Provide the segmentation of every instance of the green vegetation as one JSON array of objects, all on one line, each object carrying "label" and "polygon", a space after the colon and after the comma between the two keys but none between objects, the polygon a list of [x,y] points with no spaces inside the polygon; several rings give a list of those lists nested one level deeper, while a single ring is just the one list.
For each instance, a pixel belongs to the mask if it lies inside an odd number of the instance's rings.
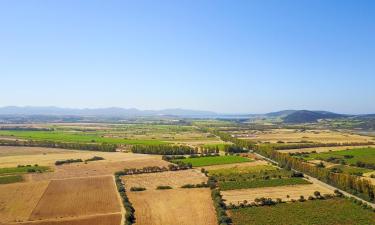
[{"label": "green vegetation", "polygon": [[10,136],[22,139],[33,140],[39,140],[54,141],[65,142],[88,143],[97,143],[120,144],[133,144],[152,145],[156,145],[164,144],[166,143],[158,140],[135,140],[116,138],[103,137],[98,135],[94,133],[86,134],[83,132],[73,132],[51,131],[29,131],[15,130],[11,131],[7,130],[0,130],[0,136]]},{"label": "green vegetation", "polygon": [[285,204],[279,204],[272,206],[242,208],[230,210],[230,214],[234,224],[239,225],[246,225],[250,224],[255,225],[282,225],[286,224],[301,225],[330,225],[334,224],[347,225],[355,225],[359,224],[364,225],[370,225],[374,224],[375,218],[375,214],[348,200],[341,198],[333,198],[326,200],[320,200],[300,202]]},{"label": "green vegetation", "polygon": [[300,178],[281,178],[283,179],[278,179],[260,180],[260,179],[244,181],[235,181],[223,182],[219,182],[219,186],[221,190],[225,191],[225,190],[246,189],[252,188],[269,187],[282,186],[291,185],[306,184],[310,184],[310,182]]},{"label": "green vegetation", "polygon": [[130,191],[135,192],[145,191],[147,189],[143,187],[132,187],[131,186]]},{"label": "green vegetation", "polygon": [[85,162],[93,161],[97,161],[104,160],[104,158],[99,156],[95,156],[91,158],[85,160]]},{"label": "green vegetation", "polygon": [[170,186],[159,186],[155,189],[160,190],[172,189],[172,187]]},{"label": "green vegetation", "polygon": [[76,163],[83,162],[83,160],[81,159],[69,159],[65,160],[59,160],[55,162],[55,165],[61,165],[65,164]]},{"label": "green vegetation", "polygon": [[358,163],[356,162],[361,162],[371,164],[375,164],[375,148],[358,148],[356,149],[345,150],[339,151],[335,151],[319,153],[314,153],[307,155],[309,156],[304,159],[309,160],[318,159],[326,161],[333,161],[336,159],[341,162],[345,162],[347,164],[351,165],[355,165]]},{"label": "green vegetation", "polygon": [[351,166],[341,165],[337,165],[329,168],[332,172],[338,173],[342,173],[354,175],[361,176],[365,173],[367,173],[372,171],[374,170],[363,168]]},{"label": "green vegetation", "polygon": [[251,159],[233,155],[230,155],[226,156],[210,156],[191,158],[173,160],[171,161],[176,163],[178,162],[191,163],[193,167],[197,167],[215,165],[227,164],[238,163],[249,162],[253,161]]},{"label": "green vegetation", "polygon": [[23,177],[19,175],[13,175],[9,176],[0,176],[0,184],[6,184],[19,182],[23,181]]},{"label": "green vegetation", "polygon": [[26,173],[43,172],[49,170],[49,167],[43,166],[34,165],[34,166],[29,165],[23,166],[24,165],[19,165],[18,167],[0,168],[0,175],[6,175],[21,174]]}]

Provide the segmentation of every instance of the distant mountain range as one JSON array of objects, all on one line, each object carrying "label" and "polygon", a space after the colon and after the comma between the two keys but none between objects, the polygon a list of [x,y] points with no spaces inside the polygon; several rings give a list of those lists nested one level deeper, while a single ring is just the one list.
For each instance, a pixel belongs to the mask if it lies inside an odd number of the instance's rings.
[{"label": "distant mountain range", "polygon": [[12,106],[5,107],[0,107],[0,115],[43,115],[66,116],[116,116],[120,117],[143,116],[169,116],[167,115],[176,116],[213,116],[218,115],[214,112],[196,110],[176,109],[152,110],[141,110],[133,108],[128,109],[115,107],[90,109],[89,108],[81,109],[67,108],[53,107],[40,107],[28,106],[24,107]]},{"label": "distant mountain range", "polygon": [[286,123],[307,123],[316,122],[321,119],[349,118],[366,119],[375,119],[375,114],[361,115],[351,115],[341,114],[325,111],[297,110],[286,110],[262,114],[220,114],[212,111],[192,110],[175,108],[177,109],[151,110],[141,110],[134,108],[130,108],[128,109],[116,107],[102,108],[91,109],[87,108],[83,109],[53,107],[41,107],[27,106],[25,107],[11,106],[0,107],[0,115],[17,116],[30,116],[34,115],[53,116],[88,116],[111,117],[131,117],[154,116],[171,116],[191,118],[212,118],[235,119],[240,119],[244,120],[252,118],[276,118]]}]

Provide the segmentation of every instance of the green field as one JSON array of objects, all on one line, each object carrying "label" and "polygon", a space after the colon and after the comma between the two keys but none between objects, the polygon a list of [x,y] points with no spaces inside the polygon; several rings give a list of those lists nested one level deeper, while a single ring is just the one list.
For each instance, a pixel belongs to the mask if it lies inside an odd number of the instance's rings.
[{"label": "green field", "polygon": [[98,143],[121,144],[135,144],[154,145],[165,144],[167,143],[162,141],[156,140],[143,140],[114,138],[102,137],[98,135],[94,134],[86,134],[82,132],[73,132],[51,131],[16,131],[0,130],[0,136],[5,136],[9,137],[10,136],[22,139],[33,140],[43,140],[52,141],[67,142],[90,143]]},{"label": "green field", "polygon": [[240,225],[284,225],[288,224],[299,225],[373,225],[375,220],[375,213],[365,209],[345,199],[337,198],[332,199],[291,203],[279,204],[273,206],[269,206],[245,208],[230,210],[229,213],[233,221],[233,224]]},{"label": "green field", "polygon": [[335,165],[337,166],[330,167],[330,169],[336,168],[343,173],[355,175],[360,175],[364,173],[372,172],[374,170],[363,168],[351,166],[339,165]]},{"label": "green field", "polygon": [[375,148],[359,148],[357,149],[352,149],[348,150],[336,151],[320,153],[314,153],[307,155],[309,156],[304,159],[309,160],[318,159],[328,161],[326,160],[332,157],[333,157],[344,160],[347,164],[355,164],[359,161],[366,163],[368,163],[375,164]]},{"label": "green field", "polygon": [[221,190],[225,191],[226,190],[247,189],[251,188],[270,187],[282,186],[291,185],[307,184],[311,184],[311,183],[301,178],[284,178],[280,179],[276,178],[276,179],[263,180],[257,179],[258,180],[239,181],[219,182],[219,186]]},{"label": "green field", "polygon": [[22,176],[18,175],[12,175],[10,176],[0,176],[0,184],[6,184],[19,182],[23,181],[23,180]]},{"label": "green field", "polygon": [[227,155],[229,156],[212,156],[206,157],[190,158],[175,160],[173,162],[181,161],[187,163],[191,163],[193,167],[197,167],[214,165],[229,164],[236,163],[251,162],[252,160],[248,158],[246,158],[239,156],[231,156]]},{"label": "green field", "polygon": [[0,168],[0,175],[13,174],[18,174],[27,173],[31,171],[31,170],[36,171],[44,172],[50,169],[48,168],[50,167],[42,166],[25,166],[21,167],[16,167],[4,168]]},{"label": "green field", "polygon": [[238,174],[261,173],[259,172],[273,171],[277,170],[277,167],[270,165],[258,165],[254,166],[243,166],[239,167],[227,168],[219,169],[209,170],[209,174],[213,176],[228,176]]}]

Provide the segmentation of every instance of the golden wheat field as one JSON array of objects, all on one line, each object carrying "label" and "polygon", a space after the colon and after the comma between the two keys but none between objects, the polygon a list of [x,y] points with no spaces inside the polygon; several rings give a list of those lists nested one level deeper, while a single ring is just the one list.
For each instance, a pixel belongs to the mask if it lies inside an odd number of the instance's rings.
[{"label": "golden wheat field", "polygon": [[250,130],[238,132],[234,132],[231,134],[243,139],[247,139],[259,142],[265,142],[276,143],[280,141],[287,143],[294,143],[304,141],[323,143],[337,143],[360,142],[365,142],[374,141],[373,137],[359,135],[357,134],[345,133],[336,131],[324,130],[309,130],[287,129],[272,129],[264,131]]},{"label": "golden wheat field", "polygon": [[217,225],[217,223],[210,190],[206,188],[196,188],[194,189],[182,189],[160,190],[152,190],[140,192],[129,192],[128,195],[136,211],[135,214],[136,218],[136,225]]},{"label": "golden wheat field", "polygon": [[0,221],[5,222],[9,222],[24,221],[28,219],[33,210],[37,205],[40,199],[47,188],[49,181],[44,181],[42,182],[38,182],[18,183],[12,184],[0,185]]},{"label": "golden wheat field", "polygon": [[[275,187],[268,187],[245,189],[224,191],[220,191],[223,196],[223,200],[224,198],[227,205],[231,203],[236,205],[243,202],[245,200],[250,203],[254,201],[255,198],[259,198],[263,197],[267,198],[271,198],[275,201],[278,197],[284,201],[291,201],[292,199],[297,200],[302,194],[306,200],[309,196],[313,196],[314,192],[318,191],[322,194],[332,194],[332,191],[320,185],[316,184],[306,184],[302,185],[295,185]],[[289,198],[287,197],[289,194]]]},{"label": "golden wheat field", "polygon": [[149,190],[155,189],[159,186],[170,186],[174,188],[178,188],[186,184],[199,184],[207,181],[207,177],[198,170],[184,170],[180,171],[170,171],[158,173],[146,174],[123,176],[122,178],[124,182],[127,187],[144,187]]},{"label": "golden wheat field", "polygon": [[69,217],[76,217],[88,215],[112,213],[121,212],[121,206],[115,185],[114,180],[112,176],[105,176],[101,177],[80,178],[57,180],[52,180],[44,194],[31,214],[30,220],[34,220]]}]

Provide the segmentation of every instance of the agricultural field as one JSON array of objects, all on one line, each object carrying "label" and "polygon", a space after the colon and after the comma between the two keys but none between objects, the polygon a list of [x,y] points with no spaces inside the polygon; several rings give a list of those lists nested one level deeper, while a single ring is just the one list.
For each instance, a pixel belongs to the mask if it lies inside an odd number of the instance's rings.
[{"label": "agricultural field", "polygon": [[184,185],[189,184],[199,184],[207,182],[207,177],[199,171],[195,170],[183,170],[181,171],[171,171],[156,173],[150,173],[134,175],[124,176],[122,177],[124,182],[127,187],[143,187],[149,190],[155,190],[159,186],[169,186],[173,188],[179,188]]},{"label": "agricultural field", "polygon": [[320,200],[282,204],[278,204],[274,206],[266,207],[257,207],[243,208],[231,210],[229,212],[234,224],[239,225],[283,225],[287,224],[300,225],[310,224],[308,225],[331,225],[335,224],[346,225],[370,225],[374,224],[375,218],[375,214],[369,210],[366,210],[348,200],[339,198],[332,198],[334,199]]},{"label": "agricultural field", "polygon": [[40,199],[47,188],[49,184],[49,181],[45,181],[41,182],[36,182],[20,183],[8,184],[0,185],[0,221],[5,222],[9,222],[24,221],[28,220],[32,212],[37,205]]},{"label": "agricultural field", "polygon": [[233,204],[237,205],[241,203],[245,200],[250,203],[254,201],[257,198],[270,198],[274,200],[279,198],[285,201],[298,200],[302,194],[306,200],[310,196],[314,196],[314,191],[320,191],[321,195],[326,194],[331,194],[334,192],[330,190],[317,184],[304,184],[302,185],[281,186],[273,187],[266,187],[245,189],[231,190],[225,191],[221,191],[226,204]]},{"label": "agricultural field", "polygon": [[251,159],[239,156],[231,155],[227,155],[229,156],[210,156],[191,158],[173,160],[173,162],[177,162],[180,161],[186,163],[191,163],[193,167],[201,167],[213,165],[229,164],[250,162],[252,161]]},{"label": "agricultural field", "polygon": [[50,131],[38,131],[16,130],[0,130],[0,138],[7,138],[25,140],[41,140],[65,142],[92,143],[104,143],[130,145],[138,144],[147,145],[174,144],[180,145],[181,144],[197,147],[207,145],[214,145],[221,146],[226,143],[220,140],[221,139],[209,133],[203,132],[194,126],[186,125],[163,125],[144,123],[146,124],[98,124],[82,123],[76,124],[53,124],[35,125],[39,127],[51,129]]},{"label": "agricultural field", "polygon": [[278,168],[269,164],[264,161],[256,161],[254,162],[235,164],[229,164],[227,168],[219,167],[206,167],[206,168],[211,176],[227,176],[239,174],[258,173],[259,173],[263,171],[274,171]]},{"label": "agricultural field", "polygon": [[312,153],[303,158],[307,160],[313,160],[315,159],[327,161],[333,161],[330,159],[337,159],[346,163],[347,164],[351,165],[355,165],[357,162],[361,162],[371,164],[375,164],[375,148],[356,148],[354,149],[328,152],[320,153]]},{"label": "agricultural field", "polygon": [[0,176],[0,184],[6,184],[20,182],[24,180],[22,176],[18,175],[8,175],[4,176]]},{"label": "agricultural field", "polygon": [[220,182],[219,185],[220,190],[226,191],[227,190],[249,189],[253,188],[270,187],[286,186],[291,185],[311,184],[311,183],[303,179],[299,178],[284,178],[280,179],[276,178],[278,179],[260,180],[254,180],[238,181],[234,181]]},{"label": "agricultural field", "polygon": [[308,153],[312,153],[314,152],[319,153],[335,151],[349,150],[351,149],[360,148],[375,147],[375,146],[371,145],[368,145],[364,146],[341,146],[327,147],[323,147],[305,148],[294,149],[280,150],[276,150],[282,153],[303,153],[307,152]]},{"label": "agricultural field", "polygon": [[268,130],[244,130],[232,131],[229,133],[238,138],[251,140],[260,143],[276,143],[280,142],[289,143],[313,142],[320,143],[334,143],[369,142],[374,141],[373,137],[359,135],[357,134],[337,132],[338,131],[322,130],[312,130],[290,129],[270,129]]},{"label": "agricultural field", "polygon": [[136,225],[213,225],[217,225],[215,213],[211,197],[211,191],[207,188],[195,188],[193,189],[181,189],[159,190],[148,190],[140,192],[129,192],[128,196],[135,209]]},{"label": "agricultural field", "polygon": [[81,178],[58,180],[53,180],[49,183],[48,187],[29,217],[30,220],[37,220],[70,217],[76,217],[100,214],[108,214],[121,212],[121,206],[114,182],[113,177],[109,176],[99,177]]}]

